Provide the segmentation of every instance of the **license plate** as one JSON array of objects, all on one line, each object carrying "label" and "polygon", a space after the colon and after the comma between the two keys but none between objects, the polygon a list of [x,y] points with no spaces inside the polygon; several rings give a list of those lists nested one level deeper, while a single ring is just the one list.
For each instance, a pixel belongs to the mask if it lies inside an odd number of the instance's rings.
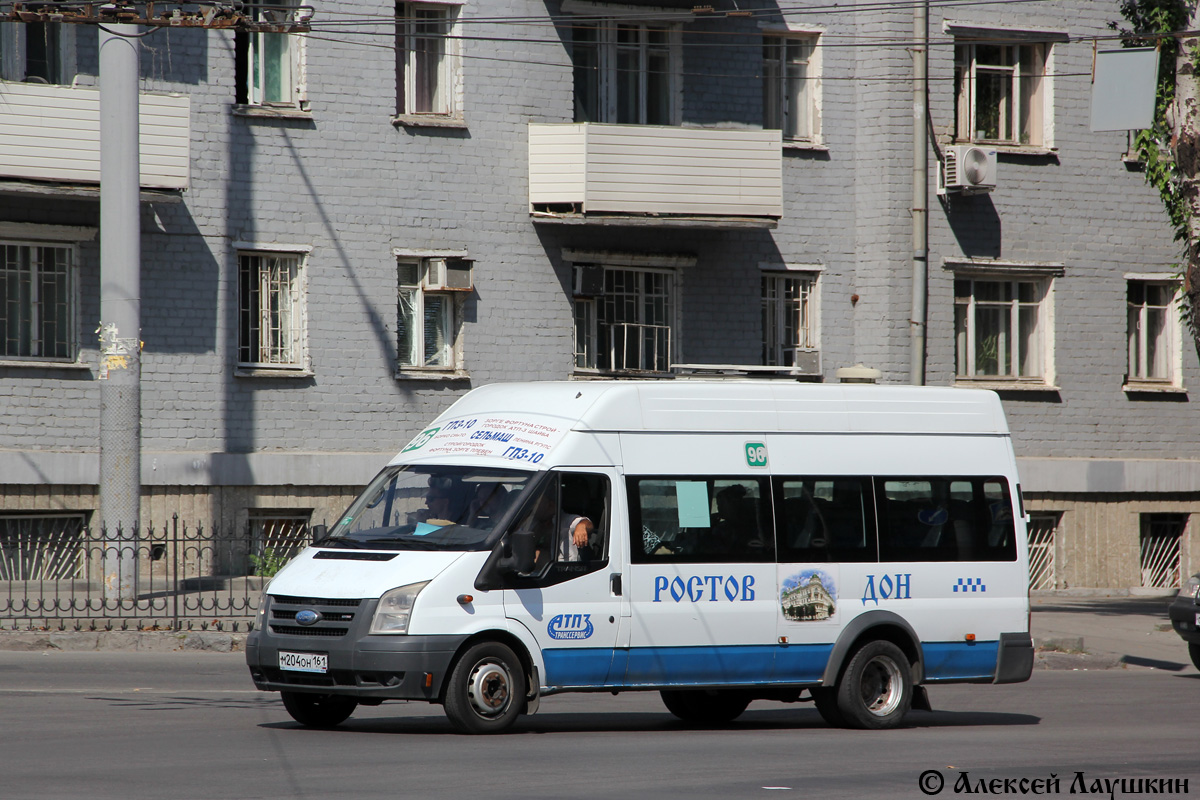
[{"label": "license plate", "polygon": [[278,653],[279,659],[279,666],[281,670],[325,674],[328,670],[328,656],[325,654],[303,653],[281,651]]},{"label": "license plate", "polygon": [[1196,614],[1195,623],[1198,629],[1199,627],[1200,629],[1200,612],[1199,612],[1197,613]]}]

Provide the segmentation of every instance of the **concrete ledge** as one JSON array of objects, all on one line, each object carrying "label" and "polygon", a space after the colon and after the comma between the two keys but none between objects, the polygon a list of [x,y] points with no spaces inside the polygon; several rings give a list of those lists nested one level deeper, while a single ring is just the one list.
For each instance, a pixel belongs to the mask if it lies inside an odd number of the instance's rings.
[{"label": "concrete ledge", "polygon": [[163,652],[184,651],[243,652],[246,634],[215,631],[160,632],[154,631],[0,631],[0,651],[31,651],[50,650],[79,652],[102,651],[120,651]]}]

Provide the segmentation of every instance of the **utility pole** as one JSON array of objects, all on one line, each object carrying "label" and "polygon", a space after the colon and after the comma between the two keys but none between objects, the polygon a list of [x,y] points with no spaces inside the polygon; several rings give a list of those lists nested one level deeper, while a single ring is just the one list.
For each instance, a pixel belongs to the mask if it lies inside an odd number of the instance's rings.
[{"label": "utility pole", "polygon": [[913,125],[912,228],[912,298],[910,324],[910,384],[925,385],[927,297],[928,281],[928,146],[927,123],[928,29],[928,0],[919,0],[914,5],[913,86],[912,90]]},{"label": "utility pole", "polygon": [[99,27],[100,130],[101,164],[100,203],[101,255],[100,391],[101,403],[99,442],[100,455],[99,506],[101,524],[106,533],[103,570],[105,599],[131,600],[136,597],[136,542],[140,520],[140,460],[141,446],[140,381],[141,376],[139,151],[137,26],[126,24],[112,24]]},{"label": "utility pole", "polygon": [[103,560],[104,600],[128,601],[136,599],[137,560],[136,555],[141,499],[141,292],[139,122],[139,28],[190,27],[231,29],[267,33],[292,33],[309,31],[313,7],[260,4],[253,7],[261,19],[246,15],[240,0],[227,5],[119,0],[110,3],[16,2],[2,19],[19,23],[68,23],[97,25],[99,32],[99,69],[101,177],[100,187],[101,291],[100,353],[99,512],[106,539]]}]

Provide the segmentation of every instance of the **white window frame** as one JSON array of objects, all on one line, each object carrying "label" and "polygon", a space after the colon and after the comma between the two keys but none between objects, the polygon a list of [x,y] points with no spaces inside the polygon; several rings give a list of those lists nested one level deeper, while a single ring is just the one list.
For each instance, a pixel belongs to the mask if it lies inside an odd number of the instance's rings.
[{"label": "white window frame", "polygon": [[[781,130],[784,142],[817,145],[821,144],[822,49],[820,45],[821,31],[763,27],[763,128]],[[803,75],[794,79],[799,89],[794,100],[788,89],[790,80],[787,68],[791,63],[803,68]],[[807,57],[793,62],[788,55],[793,44],[807,46]],[[798,103],[803,103],[805,124],[797,126],[795,110]],[[773,55],[778,55],[778,61],[774,62]]]},{"label": "white window frame", "polygon": [[[305,246],[273,246],[255,247],[238,245],[236,249],[237,265],[237,371],[238,375],[277,374],[295,374],[310,375],[308,358],[306,294],[307,256],[312,248]],[[280,293],[272,286],[273,276],[266,259],[273,259],[289,266],[289,278],[282,292],[286,292],[287,310],[286,331],[271,319],[271,309],[262,304],[262,296]],[[255,279],[259,299],[256,307],[250,308],[250,298],[243,296],[243,272],[250,267],[249,259],[254,259]],[[243,341],[246,315],[258,319],[259,325],[249,328],[257,341]],[[248,350],[254,358],[243,359],[243,350]]]},{"label": "white window frame", "polygon": [[[971,281],[970,295],[965,301],[959,298],[957,285],[953,293],[955,345],[955,382],[960,385],[993,385],[1000,388],[1026,388],[1042,390],[1055,390],[1054,337],[1054,295],[1056,279],[1062,275],[1062,266],[1041,267],[1017,266],[1007,269],[964,269],[962,265],[946,265],[954,271],[954,281]],[[976,334],[981,303],[995,307],[1007,305],[1009,314],[1006,356],[1009,366],[1007,374],[979,373]],[[1030,303],[1019,299],[1019,283],[1034,283],[1039,287],[1040,297],[1036,302],[1038,339],[1036,355],[1042,367],[1039,375],[1022,375],[1015,373],[1022,354],[1020,348],[1020,312],[1022,307],[1028,308]],[[975,283],[1010,284],[1012,300],[978,301]],[[966,316],[966,330],[961,330],[959,324],[960,308]]]},{"label": "white window frame", "polygon": [[651,364],[652,369],[621,367],[614,367],[610,359],[602,359],[599,352],[603,296],[573,296],[574,342],[574,372],[579,375],[620,374],[655,375],[668,374],[672,364],[679,360],[680,340],[682,267],[694,265],[695,259],[689,256],[658,256],[565,250],[564,258],[575,270],[588,266],[604,268],[606,285],[609,271],[633,272],[640,276],[648,273],[664,275],[666,291],[666,326],[645,322],[645,299],[639,296],[645,291],[640,288],[635,322],[625,321],[615,324],[667,328],[666,364]]},{"label": "white window frame", "polygon": [[[437,288],[430,285],[439,262],[447,258],[465,257],[465,251],[428,251],[416,252],[398,249],[394,251],[397,273],[396,362],[396,378],[426,378],[467,377],[464,362],[463,335],[464,331],[466,291]],[[404,355],[402,351],[401,332],[403,328],[401,297],[406,294],[412,297],[412,318],[423,323],[412,327],[411,351],[420,354],[425,353],[424,321],[427,298],[436,297],[442,300],[445,341],[441,349],[441,363],[415,363],[416,359]],[[415,280],[404,281],[403,267],[412,267],[415,271]]]},{"label": "white window frame", "polygon": [[[591,28],[596,32],[597,64],[597,98],[596,119],[576,121],[634,125],[657,124],[677,126],[682,122],[682,28],[681,24],[643,20],[625,21],[609,18],[592,21],[573,23],[572,30]],[[650,58],[653,47],[650,41],[651,30],[662,32],[666,38],[665,52],[668,61],[667,82],[667,120],[650,122],[648,101],[649,97]],[[638,62],[638,82],[636,119],[620,120],[621,76],[619,65],[621,51],[636,50]],[[633,46],[620,44],[619,35],[621,29],[636,28],[638,40]]]},{"label": "white window frame", "polygon": [[[762,360],[764,366],[796,366],[796,352],[819,352],[819,274],[815,272],[790,270],[786,271],[764,270],[761,275],[761,296],[763,325]],[[795,341],[785,340],[783,334],[788,326],[788,318],[794,314],[799,317],[795,324]],[[783,291],[787,282],[796,282],[801,290],[799,299],[789,299]],[[790,364],[787,356],[791,351]]]},{"label": "white window frame", "polygon": [[[79,354],[78,316],[78,258],[76,246],[70,243],[4,239],[0,241],[0,280],[6,287],[19,280],[20,271],[9,276],[6,251],[10,247],[17,248],[22,255],[20,261],[28,267],[29,281],[21,281],[28,295],[28,304],[22,302],[19,313],[23,313],[21,328],[28,328],[30,353],[9,353],[7,313],[12,302],[7,302],[0,309],[0,336],[4,336],[4,347],[0,354],[0,360],[7,362],[30,363],[75,363]],[[61,252],[65,256],[66,262],[62,275],[65,284],[66,306],[61,315],[66,329],[52,344],[51,350],[62,344],[66,355],[58,356],[45,353],[46,348],[39,335],[44,313],[45,301],[41,294],[44,282],[39,278],[45,271],[43,261],[34,258],[34,253],[41,250],[53,250]]]},{"label": "white window frame", "polygon": [[[947,23],[944,30],[955,37],[956,107],[955,141],[987,143],[1004,148],[1041,151],[1054,149],[1053,135],[1055,42],[1066,38],[1061,32],[1039,31],[1018,31],[970,28]],[[975,129],[978,80],[983,73],[1006,74],[1011,78],[1012,129],[1006,136],[1003,130],[997,138],[986,137]],[[1016,54],[1015,63],[979,64],[977,50],[981,47],[1010,48],[1008,55]],[[1028,126],[1030,141],[1022,141],[1022,128]],[[1040,49],[1040,66],[1034,53],[1034,49]],[[1027,97],[1027,90],[1035,94]]]},{"label": "white window frame", "polygon": [[[1180,280],[1178,276],[1165,273],[1132,273],[1125,275],[1126,289],[1127,371],[1124,386],[1125,391],[1182,391],[1181,298],[1179,290]],[[1159,343],[1165,350],[1162,361],[1165,365],[1162,375],[1149,375],[1147,367],[1148,340],[1145,335],[1150,305],[1145,300],[1137,307],[1128,300],[1129,288],[1134,284],[1159,286],[1170,292],[1170,298],[1165,305],[1159,307],[1165,317]]]},{"label": "white window frame", "polygon": [[[395,29],[397,98],[395,122],[407,124],[436,124],[440,121],[461,121],[463,117],[462,46],[460,35],[460,5],[456,3],[434,2],[403,2],[395,2],[396,25]],[[438,68],[436,84],[440,96],[434,107],[427,109],[418,109],[416,102],[419,80],[424,73],[421,69],[418,41],[429,37],[419,35],[420,22],[417,15],[423,13],[436,13],[444,16],[445,33],[442,39],[442,54]]]},{"label": "white window frame", "polygon": [[[307,59],[307,36],[304,32],[288,33],[246,32],[246,50],[242,55],[245,60],[245,85],[242,89],[246,98],[246,105],[253,108],[289,110],[303,112],[309,112],[306,77]],[[267,59],[272,58],[267,45],[272,42],[286,44],[286,52],[282,54],[280,72],[286,75],[289,86],[280,88],[287,98],[265,98],[263,85],[266,79]],[[256,21],[283,23],[293,21],[300,8],[297,0],[291,0],[283,5],[292,5],[291,20],[284,19],[285,12],[278,6],[263,8],[250,5],[250,9]],[[281,37],[272,40],[267,37]]]},{"label": "white window frame", "polygon": [[[81,362],[80,332],[82,328],[80,316],[79,245],[94,239],[98,230],[91,227],[28,223],[0,222],[0,245],[12,245],[24,247],[46,247],[69,249],[68,283],[67,342],[69,356],[65,358],[51,358],[43,356],[7,356],[0,352],[0,366],[30,366],[51,365],[57,368],[68,368],[89,369],[88,365]],[[5,328],[0,324],[0,336],[6,336]],[[0,275],[5,270],[0,262]]]}]

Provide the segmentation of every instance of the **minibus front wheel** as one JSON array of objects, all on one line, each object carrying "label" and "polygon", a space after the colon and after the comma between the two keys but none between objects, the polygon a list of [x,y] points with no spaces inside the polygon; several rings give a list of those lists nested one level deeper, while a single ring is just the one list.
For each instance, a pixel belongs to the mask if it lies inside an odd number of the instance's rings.
[{"label": "minibus front wheel", "polygon": [[483,641],[469,648],[453,668],[445,693],[444,710],[451,724],[461,732],[472,734],[499,733],[509,728],[523,711],[526,697],[525,674],[520,660],[507,645],[494,641]]},{"label": "minibus front wheel", "polygon": [[[902,650],[890,641],[875,640],[866,643],[856,651],[846,667],[836,688],[836,709],[842,725],[862,729],[881,729],[898,727],[912,705],[913,695],[910,664]],[[818,710],[823,704],[818,700]],[[828,704],[828,695],[823,700]]]}]

